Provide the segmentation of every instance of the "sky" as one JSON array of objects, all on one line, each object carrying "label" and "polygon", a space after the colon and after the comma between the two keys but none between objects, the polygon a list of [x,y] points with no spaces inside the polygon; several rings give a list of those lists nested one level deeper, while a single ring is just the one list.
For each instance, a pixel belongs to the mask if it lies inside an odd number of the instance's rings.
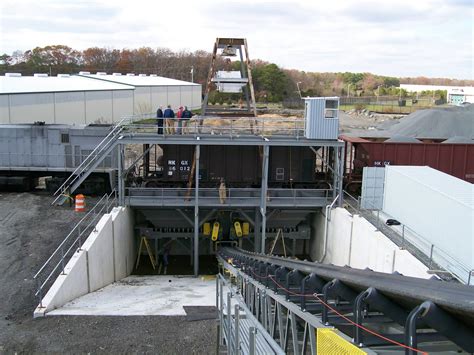
[{"label": "sky", "polygon": [[474,80],[474,0],[338,0],[328,1],[314,0],[272,1],[250,0],[227,1],[207,0],[157,0],[153,1],[135,0],[0,0],[0,52],[10,54],[16,50],[24,51],[39,46],[63,44],[79,50],[94,46],[114,48],[165,47],[175,50],[202,50],[211,51],[216,37],[245,37],[248,41],[250,58],[257,58],[271,62],[288,69],[296,69],[312,72],[369,72],[382,75],[442,77]]}]

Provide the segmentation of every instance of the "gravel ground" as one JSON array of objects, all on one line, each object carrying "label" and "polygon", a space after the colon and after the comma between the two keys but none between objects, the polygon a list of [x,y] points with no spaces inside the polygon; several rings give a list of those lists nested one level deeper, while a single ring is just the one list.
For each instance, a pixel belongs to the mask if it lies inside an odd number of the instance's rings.
[{"label": "gravel ground", "polygon": [[54,250],[80,216],[71,209],[64,207],[50,207],[51,197],[47,195],[26,193],[0,193],[0,271],[0,349],[0,353],[160,353],[168,354],[181,353],[215,353],[216,345],[216,322],[212,320],[190,322],[184,317],[149,316],[143,317],[49,317],[33,320],[32,315],[37,302],[33,295],[34,289],[33,275]]}]

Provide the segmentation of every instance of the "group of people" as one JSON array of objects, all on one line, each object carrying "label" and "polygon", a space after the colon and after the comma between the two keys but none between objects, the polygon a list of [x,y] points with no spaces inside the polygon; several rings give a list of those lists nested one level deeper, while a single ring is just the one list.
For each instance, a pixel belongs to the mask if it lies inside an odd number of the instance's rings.
[{"label": "group of people", "polygon": [[[184,108],[181,105],[176,113],[173,110],[169,104],[164,111],[162,106],[159,107],[157,111],[157,121],[158,129],[157,133],[162,135],[165,131],[168,134],[183,134],[183,130],[186,130],[186,125],[189,119],[193,118],[193,114],[185,105]],[[177,125],[175,124],[177,121]]]}]

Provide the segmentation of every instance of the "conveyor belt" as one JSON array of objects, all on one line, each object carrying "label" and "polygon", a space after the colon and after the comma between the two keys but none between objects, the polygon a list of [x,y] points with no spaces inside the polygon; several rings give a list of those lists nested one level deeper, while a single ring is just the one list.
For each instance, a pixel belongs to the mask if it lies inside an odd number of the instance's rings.
[{"label": "conveyor belt", "polygon": [[[226,260],[231,259],[233,263],[251,276],[266,278],[267,285],[285,293],[284,289],[296,290],[301,293],[316,292],[324,295],[325,300],[340,299],[347,301],[346,310],[350,309],[355,320],[356,314],[360,309],[357,323],[370,322],[370,317],[364,319],[363,310],[368,311],[364,307],[368,305],[371,311],[376,310],[404,327],[406,343],[410,335],[414,335],[415,339],[409,346],[416,346],[417,328],[430,329],[441,337],[447,338],[468,352],[474,352],[474,287],[435,280],[428,280],[394,274],[390,274],[297,260],[254,253],[235,248],[221,248],[218,255]],[[302,308],[306,307],[304,297],[299,298],[287,292],[287,297],[300,304]],[[322,311],[323,320],[328,320],[327,311]],[[419,333],[420,343],[424,334]]]}]

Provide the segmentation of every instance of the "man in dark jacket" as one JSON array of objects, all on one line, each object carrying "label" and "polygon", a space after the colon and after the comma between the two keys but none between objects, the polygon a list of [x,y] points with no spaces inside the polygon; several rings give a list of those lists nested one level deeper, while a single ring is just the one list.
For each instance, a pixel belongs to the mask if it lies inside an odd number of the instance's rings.
[{"label": "man in dark jacket", "polygon": [[163,116],[166,120],[167,126],[169,129],[169,133],[174,133],[174,120],[173,120],[175,117],[174,111],[172,110],[170,105],[168,105],[164,112]]},{"label": "man in dark jacket", "polygon": [[162,106],[160,106],[157,111],[157,121],[158,129],[157,133],[161,135],[163,134],[163,113]]},{"label": "man in dark jacket", "polygon": [[189,110],[188,109],[186,105],[182,113],[183,127],[183,131],[187,131],[186,127],[187,127],[189,120],[191,119],[193,115],[191,111]]}]

